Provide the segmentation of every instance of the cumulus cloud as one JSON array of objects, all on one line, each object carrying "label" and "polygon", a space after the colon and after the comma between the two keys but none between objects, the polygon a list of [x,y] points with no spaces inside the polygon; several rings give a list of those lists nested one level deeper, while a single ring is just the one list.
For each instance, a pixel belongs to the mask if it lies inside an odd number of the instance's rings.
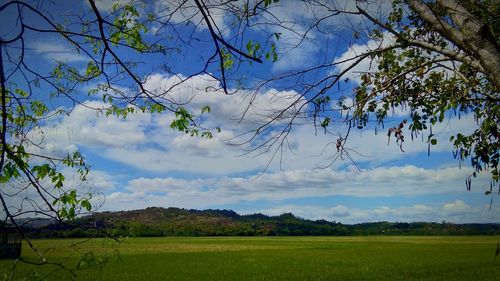
[{"label": "cumulus cloud", "polygon": [[[89,198],[92,206],[92,211],[100,211],[105,201],[105,194],[110,194],[119,186],[118,182],[121,176],[117,175],[112,175],[105,171],[97,170],[91,170],[87,175],[85,181],[82,181],[79,174],[74,170],[65,166],[60,171],[65,177],[63,188],[55,188],[53,183],[49,177],[43,179],[38,181],[43,188],[42,194],[44,199],[40,194],[29,182],[24,176],[3,185],[1,192],[9,209],[10,213],[15,215],[20,214],[20,217],[50,217],[54,215],[45,202],[51,202],[56,198],[52,196],[60,196],[64,192],[77,191],[78,196]],[[0,211],[0,217],[5,215],[5,211],[2,207]],[[86,209],[79,209],[78,213],[86,213]],[[54,208],[59,209],[57,203]]]},{"label": "cumulus cloud", "polygon": [[463,201],[461,200],[455,200],[454,202],[448,203],[443,205],[442,209],[448,213],[451,214],[463,214],[471,209],[471,207]]},{"label": "cumulus cloud", "polygon": [[[272,156],[272,152],[255,157],[241,156],[242,152],[252,148],[255,143],[249,143],[238,146],[228,145],[245,139],[233,139],[252,130],[270,120],[273,114],[297,101],[303,102],[296,92],[270,89],[255,95],[243,92],[230,96],[216,89],[217,83],[206,75],[196,76],[171,90],[171,86],[182,81],[182,77],[171,77],[155,74],[146,82],[146,87],[157,94],[178,102],[190,101],[186,106],[192,113],[200,112],[201,107],[208,105],[213,110],[200,121],[203,126],[208,127],[220,126],[223,131],[214,134],[214,138],[208,139],[194,137],[171,130],[170,124],[174,117],[170,114],[161,114],[135,113],[125,119],[112,116],[106,116],[88,108],[102,108],[107,105],[97,101],[89,101],[81,105],[77,105],[69,115],[48,121],[40,130],[34,130],[30,136],[34,143],[43,143],[41,153],[62,157],[80,147],[95,151],[100,157],[118,162],[143,171],[158,172],[178,171],[207,175],[228,175],[240,172],[263,170]],[[334,136],[316,133],[312,125],[295,126],[288,136],[288,143],[283,154],[278,156],[269,168],[270,172],[278,169],[293,170],[305,170],[328,164],[336,151],[333,145],[328,146]],[[353,151],[350,156],[357,164],[368,163],[377,165],[427,151],[428,147],[427,143],[418,139],[412,142],[410,137],[406,136],[404,147],[405,153],[401,152],[398,146],[392,142],[388,144],[385,132],[377,134],[370,130],[352,131],[346,147]],[[449,122],[436,125],[432,130],[438,139],[438,145],[430,147],[433,152],[449,152],[452,148],[448,137],[455,132],[470,133],[475,127],[472,116],[465,116],[460,119],[452,118]],[[296,107],[291,107],[281,121],[286,123],[288,118],[298,112]],[[351,163],[346,159],[339,159],[333,166],[337,167]],[[257,136],[263,142],[269,137],[272,130]],[[346,127],[337,127],[340,133],[345,134]],[[241,114],[246,111],[245,119],[240,120]],[[389,122],[385,126],[393,126]],[[41,148],[31,147],[36,150]]]},{"label": "cumulus cloud", "polygon": [[39,150],[46,154],[62,157],[69,153],[74,152],[78,146],[97,147],[105,147],[109,148],[118,147],[130,147],[146,141],[146,138],[143,127],[152,122],[153,115],[139,113],[132,115],[125,120],[120,118],[112,117],[107,117],[99,111],[107,106],[103,102],[89,101],[82,105],[78,105],[67,115],[58,116],[46,121],[43,126],[30,132],[29,138],[35,143],[43,145],[30,147],[30,149]]},{"label": "cumulus cloud", "polygon": [[[144,113],[132,114],[125,119],[102,115],[85,107],[102,108],[107,105],[97,101],[89,101],[81,105],[77,105],[69,115],[47,121],[41,129],[42,133],[33,131],[32,139],[45,144],[42,153],[63,156],[79,147],[94,152],[104,159],[124,164],[136,171],[152,173],[157,177],[139,177],[117,187],[119,180],[103,171],[95,173],[89,183],[97,189],[107,194],[106,209],[127,209],[151,206],[173,206],[200,208],[263,200],[280,200],[341,195],[357,197],[417,196],[421,195],[454,192],[462,186],[464,177],[473,171],[451,167],[442,167],[435,169],[428,169],[410,165],[385,167],[379,166],[390,161],[427,151],[427,144],[421,141],[411,142],[408,136],[405,145],[406,153],[402,153],[396,145],[388,145],[386,135],[369,132],[351,132],[351,137],[346,145],[358,153],[351,153],[354,160],[369,167],[360,172],[353,167],[346,167],[347,160],[340,161],[328,169],[311,169],[336,152],[327,150],[323,156],[317,156],[332,139],[331,135],[315,134],[313,127],[308,125],[294,127],[289,136],[289,142],[295,153],[282,154],[283,170],[279,170],[278,165],[270,166],[266,173],[256,176],[254,171],[262,171],[268,162],[269,154],[254,158],[234,157],[250,146],[228,146],[225,141],[268,121],[271,114],[302,98],[295,92],[269,89],[254,95],[243,92],[229,97],[217,89],[218,83],[206,75],[196,76],[183,83],[183,76],[166,76],[154,73],[146,82],[146,87],[158,95],[180,103],[189,102],[186,106],[192,112],[198,112],[202,106],[209,105],[213,111],[201,120],[203,125],[216,126],[221,125],[223,129],[211,139],[196,138],[172,130],[169,126],[174,116],[167,114],[160,115]],[[455,131],[467,133],[474,128],[472,118],[466,116],[435,127],[434,131],[440,144],[432,149],[436,152],[450,151],[449,134]],[[353,217],[357,213],[342,204],[329,211],[337,217]],[[384,206],[373,210],[373,217],[379,218],[400,212]],[[457,216],[459,208],[465,208],[459,201],[454,204],[443,206],[440,212],[448,212],[450,216]],[[197,176],[193,179],[184,179],[163,175],[177,171]],[[429,211],[427,206],[412,206],[421,213]],[[246,110],[246,118],[240,122],[238,117]],[[291,107],[289,114],[294,115],[297,109]],[[242,173],[249,176],[231,176],[237,173]],[[478,181],[486,182],[484,177]]]},{"label": "cumulus cloud", "polygon": [[[227,145],[227,141],[247,132],[269,121],[273,114],[288,107],[282,119],[283,123],[298,111],[289,105],[302,98],[293,91],[279,91],[272,89],[255,94],[243,92],[230,97],[218,89],[218,83],[207,75],[201,75],[182,82],[185,77],[177,76],[168,77],[156,73],[148,78],[145,87],[156,94],[179,103],[190,102],[185,106],[190,112],[199,113],[203,106],[210,105],[211,112],[198,121],[201,126],[210,128],[221,127],[221,132],[215,132],[212,139],[193,137],[171,129],[170,124],[174,118],[173,114],[157,114],[141,113],[131,114],[125,119],[98,113],[108,105],[98,101],[88,101],[81,105],[77,105],[67,116],[62,116],[45,122],[41,129],[32,131],[30,137],[36,144],[44,144],[39,147],[33,146],[31,150],[43,150],[38,152],[55,156],[64,156],[80,147],[97,152],[102,157],[143,170],[156,172],[179,171],[212,174],[210,173],[227,174],[264,168],[268,160],[268,155],[258,158],[236,157],[242,150],[251,148],[249,144],[237,146]],[[242,113],[246,112],[244,119],[240,120]],[[173,88],[171,86],[181,82],[179,86]],[[266,138],[265,134],[259,137]]]},{"label": "cumulus cloud", "polygon": [[[199,75],[186,80],[185,76],[167,76],[160,74],[153,74],[147,79],[145,87],[156,94],[164,97],[179,104],[186,104],[187,108],[194,112],[199,111],[202,106],[208,105],[211,109],[211,113],[204,122],[209,125],[232,127],[238,126],[237,129],[241,131],[255,129],[255,127],[264,124],[273,118],[275,113],[290,107],[284,114],[283,122],[285,122],[298,111],[297,106],[291,106],[295,102],[299,101],[299,105],[305,102],[301,96],[293,91],[279,91],[274,89],[270,89],[256,93],[241,90],[233,95],[226,95],[220,88],[219,82],[208,75]],[[244,112],[245,114],[244,119],[241,118]]]},{"label": "cumulus cloud", "polygon": [[[62,156],[81,148],[93,152],[107,164],[122,163],[135,172],[148,175],[132,179],[109,174],[104,166],[92,171],[86,184],[79,186],[77,182],[67,183],[83,190],[91,187],[107,194],[106,209],[133,209],[150,206],[173,206],[200,208],[263,200],[280,201],[288,199],[333,196],[337,195],[370,198],[379,197],[412,196],[456,192],[462,186],[464,177],[473,171],[449,166],[432,169],[406,165],[383,167],[386,163],[427,151],[427,144],[419,140],[412,143],[407,135],[404,154],[392,142],[388,146],[386,134],[375,134],[371,131],[353,131],[346,146],[353,151],[351,157],[364,168],[360,173],[345,159],[326,169],[311,169],[331,160],[330,156],[335,154],[335,147],[328,144],[338,136],[316,134],[314,127],[307,125],[293,127],[287,140],[294,153],[286,153],[258,177],[255,172],[264,170],[273,152],[256,157],[237,157],[244,149],[251,149],[251,145],[231,146],[226,142],[269,121],[275,113],[295,102],[304,103],[303,98],[297,92],[266,89],[257,93],[241,91],[231,96],[225,95],[219,88],[218,82],[208,75],[198,75],[186,81],[184,75],[168,76],[157,73],[148,77],[145,87],[159,96],[181,103],[189,102],[186,106],[191,112],[199,112],[204,105],[211,106],[212,112],[201,119],[201,124],[208,127],[222,126],[222,131],[210,139],[195,138],[172,130],[169,126],[174,117],[170,114],[159,115],[144,113],[133,114],[124,119],[111,116],[107,117],[85,107],[104,108],[106,104],[96,101],[89,101],[75,107],[69,115],[46,121],[40,130],[34,130],[29,137],[44,148],[30,147],[30,151],[41,149],[40,154]],[[353,208],[346,205],[324,207],[318,206],[278,205],[274,209],[260,210],[271,215],[289,211],[307,218],[343,219],[347,222],[370,220],[424,220],[443,217],[449,220],[460,218],[469,219],[476,209],[459,199],[439,205],[415,205],[396,208],[385,206],[368,209]],[[305,65],[318,50],[315,42],[319,35],[312,31],[303,43],[299,35],[306,33],[308,21],[321,16],[324,11],[305,8],[303,1],[280,1],[274,9],[286,24],[282,36],[281,53],[286,54],[275,66],[276,71]],[[448,140],[451,132],[467,133],[475,128],[473,117],[465,116],[460,119],[454,118],[433,128],[440,144],[431,148],[435,152],[446,152],[452,150]],[[75,62],[84,61],[83,57],[62,46],[47,42],[37,43],[34,51],[47,58]],[[364,45],[353,45],[336,60],[341,61],[367,50],[390,42],[371,41]],[[192,6],[185,6],[171,20],[176,23],[202,21]],[[370,65],[364,61],[349,75],[356,82],[358,71],[366,71]],[[226,22],[225,15],[214,12],[214,21],[225,30]],[[299,109],[291,106],[281,120],[285,124]],[[174,1],[157,2],[157,10],[181,3]],[[109,10],[113,1],[104,1],[99,4],[100,9]],[[337,4],[346,9],[354,9],[352,0]],[[195,178],[177,178],[174,172],[182,172]],[[258,138],[264,139],[269,136],[262,133]],[[487,178],[481,177],[478,182],[486,182]],[[345,135],[345,127],[338,131]],[[396,112],[397,117],[407,114]],[[436,212],[442,215],[432,217]],[[68,171],[67,178],[73,177]],[[245,111],[245,119],[240,118]]]}]

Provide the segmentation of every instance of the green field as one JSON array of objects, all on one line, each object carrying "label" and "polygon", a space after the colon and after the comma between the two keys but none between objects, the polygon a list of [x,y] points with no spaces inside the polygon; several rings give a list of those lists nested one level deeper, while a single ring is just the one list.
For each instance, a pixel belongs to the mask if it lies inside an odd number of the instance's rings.
[{"label": "green field", "polygon": [[[404,237],[370,236],[368,237],[250,237],[184,238],[137,238],[125,239],[119,244],[104,239],[96,239],[74,246],[70,245],[82,240],[69,239],[53,240],[37,240],[33,243],[52,261],[60,262],[71,268],[75,268],[80,255],[89,251],[99,256],[110,254],[109,262],[101,269],[95,267],[76,270],[77,280],[279,280],[500,280],[500,258],[494,259],[496,244],[500,237],[475,236],[471,237]],[[71,275],[52,266],[33,266],[17,263],[14,280],[21,280],[28,276],[46,276],[46,280],[71,280]],[[8,274],[13,261],[0,260],[0,280]],[[28,249],[27,245],[23,245],[23,257],[33,258],[34,254]]]}]

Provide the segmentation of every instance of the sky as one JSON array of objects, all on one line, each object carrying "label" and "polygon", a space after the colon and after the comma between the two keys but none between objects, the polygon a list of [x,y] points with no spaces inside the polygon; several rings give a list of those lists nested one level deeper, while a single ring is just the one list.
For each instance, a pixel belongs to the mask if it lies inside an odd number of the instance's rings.
[{"label": "sky", "polygon": [[[222,128],[212,139],[194,137],[171,129],[170,124],[175,117],[172,113],[136,113],[125,118],[103,115],[92,109],[106,107],[101,95],[90,96],[85,93],[97,84],[80,85],[79,104],[72,105],[62,99],[48,99],[49,90],[42,86],[39,90],[53,110],[65,108],[69,113],[45,119],[40,128],[30,131],[29,137],[42,145],[30,149],[49,155],[62,155],[79,149],[92,167],[87,182],[81,183],[72,170],[64,170],[67,180],[66,186],[96,193],[94,205],[99,207],[98,211],[139,209],[152,206],[203,209],[231,209],[241,214],[259,213],[277,215],[288,212],[307,219],[323,219],[345,223],[380,221],[443,221],[459,223],[500,222],[500,204],[496,195],[490,205],[490,197],[483,195],[489,188],[488,174],[481,174],[473,182],[472,191],[466,191],[465,179],[473,172],[466,162],[461,167],[453,157],[449,137],[458,132],[470,133],[477,127],[471,115],[450,116],[442,123],[432,128],[439,141],[428,156],[428,144],[419,137],[412,140],[408,135],[402,151],[393,140],[388,142],[385,130],[408,117],[409,109],[396,108],[382,130],[371,124],[362,130],[353,130],[347,143],[352,160],[346,157],[332,162],[335,149],[331,143],[348,130],[343,124],[334,124],[331,134],[325,134],[308,122],[298,122],[289,133],[287,146],[273,157],[274,150],[262,154],[252,150],[259,141],[265,141],[272,133],[259,134],[254,142],[245,142],[249,132],[268,120],[269,113],[287,107],[291,101],[301,97],[288,81],[272,84],[255,92],[243,90],[229,96],[220,90],[220,83],[207,74],[198,74],[169,91],[169,97],[179,102],[189,101],[186,107],[195,113],[208,104],[212,111],[199,120],[203,126]],[[364,24],[359,18],[342,16],[332,18],[324,25],[333,29],[326,36],[318,30],[309,31],[305,40],[301,41],[297,34],[305,32],[313,10],[297,7],[301,2],[283,1],[271,8],[275,16],[290,25],[282,27],[272,26],[265,30],[257,28],[248,31],[249,38],[262,41],[269,32],[280,32],[281,38],[277,46],[279,61],[243,65],[232,77],[244,78],[246,83],[310,66],[323,60],[341,61],[374,47],[373,39],[349,44],[352,28]],[[183,45],[180,40],[165,42],[173,51],[164,55],[138,55],[120,51],[120,55],[142,62],[137,69],[145,80],[145,87],[152,91],[162,91],[197,72],[213,49],[206,25],[198,24],[201,19],[192,3],[172,15],[171,21],[179,38],[198,38],[189,45]],[[58,36],[26,31],[26,58],[42,72],[49,72],[60,60],[84,69],[89,59]],[[365,61],[346,75],[350,82],[341,83],[331,95],[336,98],[328,106],[334,109],[341,98],[348,103],[353,101],[345,98],[360,81],[358,72],[376,68],[376,62]],[[89,13],[89,5],[82,1],[74,1],[79,5],[47,5],[40,7],[57,18],[73,19],[69,14]],[[213,10],[214,21],[228,39],[238,34],[223,11]],[[153,5],[142,7],[139,12],[154,12],[159,15],[175,5],[176,1],[158,1]],[[0,17],[2,22],[0,31],[4,37],[16,30],[11,21],[16,12],[10,11],[9,15]],[[98,1],[98,7],[103,14],[109,13],[113,1]],[[387,9],[387,1],[370,8],[376,13]],[[130,80],[118,84],[125,91],[133,91]],[[32,24],[44,25],[42,20],[31,17]],[[350,2],[338,1],[338,5],[348,7]],[[162,36],[174,30],[164,28]],[[344,66],[340,65],[330,71],[340,71]],[[153,24],[152,29],[161,30],[161,26]],[[253,106],[247,111],[250,99]],[[219,74],[214,66],[213,75]]]}]

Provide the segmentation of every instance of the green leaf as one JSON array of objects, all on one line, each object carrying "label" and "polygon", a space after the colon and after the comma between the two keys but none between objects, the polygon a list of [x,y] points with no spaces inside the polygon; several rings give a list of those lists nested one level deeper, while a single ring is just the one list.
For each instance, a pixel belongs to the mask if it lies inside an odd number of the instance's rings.
[{"label": "green leaf", "polygon": [[211,139],[213,138],[213,134],[209,131],[204,131],[203,133],[202,131],[201,137],[204,138]]},{"label": "green leaf", "polygon": [[81,200],[83,201],[79,204],[88,211],[90,211],[92,208],[92,206],[88,200]]},{"label": "green leaf", "polygon": [[35,116],[40,117],[42,116],[49,111],[49,110],[45,104],[40,101],[36,100],[35,100],[30,103],[30,107],[32,111]]},{"label": "green leaf", "polygon": [[246,48],[249,55],[252,55],[253,50],[252,45],[253,47],[253,43],[251,39],[246,45]]},{"label": "green leaf", "polygon": [[327,117],[321,122],[321,127],[323,127],[325,129],[328,127],[331,120],[331,118]]},{"label": "green leaf", "polygon": [[85,74],[86,77],[94,77],[99,75],[99,71],[100,71],[99,67],[96,65],[94,61],[89,61],[87,65],[87,68]]},{"label": "green leaf", "polygon": [[211,109],[210,106],[206,105],[202,107],[201,111],[202,115],[204,113],[210,113]]}]

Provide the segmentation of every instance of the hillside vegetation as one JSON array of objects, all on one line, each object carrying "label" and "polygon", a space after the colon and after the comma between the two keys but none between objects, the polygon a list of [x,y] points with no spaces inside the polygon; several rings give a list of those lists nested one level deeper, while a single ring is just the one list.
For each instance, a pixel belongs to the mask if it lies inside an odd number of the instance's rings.
[{"label": "hillside vegetation", "polygon": [[29,236],[38,238],[79,237],[95,237],[109,235],[127,237],[196,236],[308,236],[331,235],[343,236],[349,235],[500,235],[500,224],[463,224],[420,222],[407,223],[401,222],[377,222],[348,225],[324,220],[310,220],[297,217],[290,213],[286,213],[278,216],[267,216],[262,214],[240,215],[231,210],[191,210],[176,208],[164,208],[153,207],[141,210],[96,213],[65,224],[36,221],[25,221],[25,228]]}]

